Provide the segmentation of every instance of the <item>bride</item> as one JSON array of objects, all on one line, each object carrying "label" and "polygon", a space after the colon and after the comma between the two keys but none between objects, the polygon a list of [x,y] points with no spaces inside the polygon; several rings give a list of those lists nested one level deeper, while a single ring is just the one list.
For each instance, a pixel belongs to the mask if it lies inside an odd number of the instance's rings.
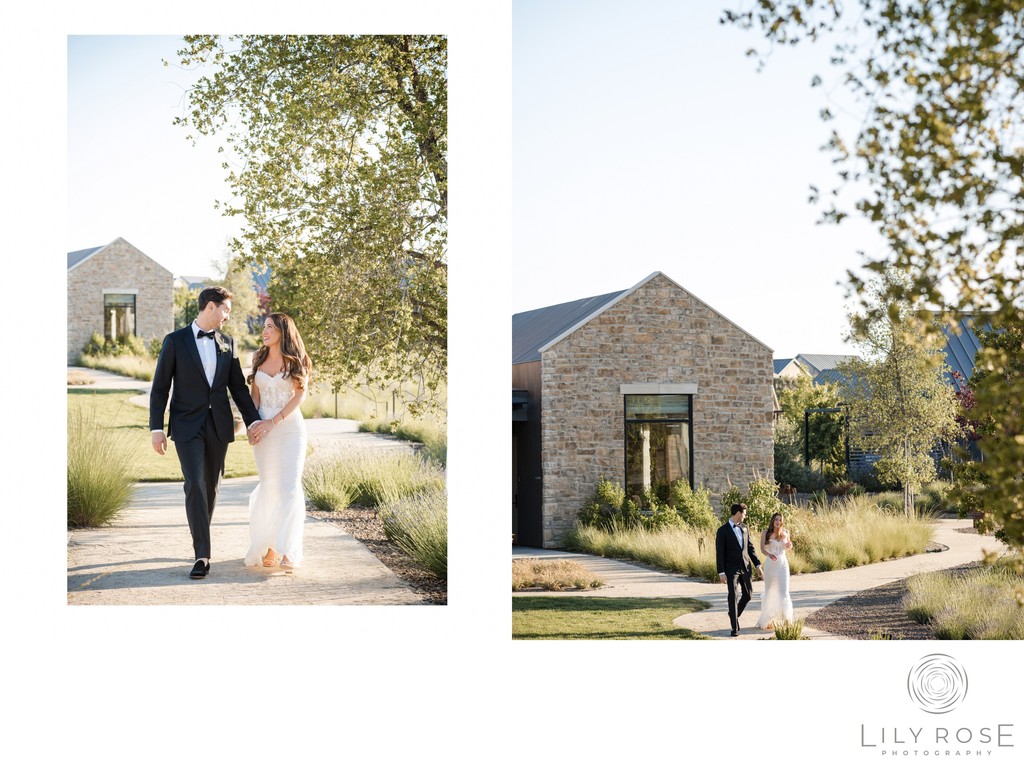
[{"label": "bride", "polygon": [[775,512],[761,538],[760,550],[766,557],[763,568],[764,590],[761,602],[761,611],[757,626],[767,630],[774,630],[774,620],[793,621],[793,608],[789,590],[790,574],[786,551],[792,547],[788,532],[783,525],[783,516]]},{"label": "bride", "polygon": [[307,443],[306,427],[299,406],[305,398],[312,366],[293,320],[284,313],[272,313],[266,319],[263,332],[263,345],[253,356],[252,371],[247,380],[250,384],[252,397],[263,421],[253,428],[253,450],[260,481],[250,497],[250,547],[245,559],[245,566],[279,567],[289,571],[301,563],[305,501],[301,483]]}]

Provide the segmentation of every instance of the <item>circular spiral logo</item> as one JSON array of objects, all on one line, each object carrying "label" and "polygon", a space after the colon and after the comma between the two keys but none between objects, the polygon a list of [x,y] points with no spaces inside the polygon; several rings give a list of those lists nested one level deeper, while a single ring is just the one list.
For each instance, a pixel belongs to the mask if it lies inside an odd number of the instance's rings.
[{"label": "circular spiral logo", "polygon": [[912,700],[925,712],[939,714],[950,712],[966,697],[968,683],[966,674],[962,666],[952,657],[942,654],[931,654],[924,657],[913,666],[908,677],[908,691]]}]

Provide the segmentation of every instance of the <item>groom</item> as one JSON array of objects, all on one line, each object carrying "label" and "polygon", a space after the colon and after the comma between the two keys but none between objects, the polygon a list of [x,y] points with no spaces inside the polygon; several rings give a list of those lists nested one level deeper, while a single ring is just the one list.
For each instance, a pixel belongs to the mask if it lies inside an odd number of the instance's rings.
[{"label": "groom", "polygon": [[[720,581],[728,585],[728,608],[731,627],[731,636],[738,636],[740,628],[739,617],[752,596],[751,569],[751,560],[755,564],[759,573],[763,574],[762,567],[749,536],[748,528],[743,522],[746,516],[747,506],[741,502],[731,505],[731,515],[728,521],[718,529],[716,537],[716,553],[717,565]],[[737,588],[741,594],[737,603]]]},{"label": "groom", "polygon": [[[260,417],[245,382],[232,338],[219,331],[230,316],[233,295],[222,287],[208,287],[199,293],[199,314],[193,323],[165,336],[156,367],[150,395],[150,422],[152,445],[158,454],[165,455],[168,436],[174,441],[184,479],[186,513],[193,542],[196,561],[190,573],[192,579],[203,579],[210,571],[210,527],[228,446],[234,439],[234,422],[227,395],[229,390],[250,432]],[[164,435],[164,415],[170,393],[169,427]]]}]

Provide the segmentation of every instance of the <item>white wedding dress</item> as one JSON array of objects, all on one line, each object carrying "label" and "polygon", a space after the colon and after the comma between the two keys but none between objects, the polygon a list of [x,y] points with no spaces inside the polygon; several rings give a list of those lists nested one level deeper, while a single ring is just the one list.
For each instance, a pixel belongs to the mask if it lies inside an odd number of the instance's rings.
[{"label": "white wedding dress", "polygon": [[[273,548],[278,556],[285,556],[294,567],[302,562],[303,525],[306,513],[302,481],[307,442],[306,428],[300,409],[296,409],[264,436],[253,448],[260,481],[250,497],[250,547],[245,559],[246,566],[260,565],[269,548]],[[293,380],[284,378],[282,372],[273,377],[258,369],[254,379],[260,395],[260,419],[270,420],[283,409],[294,394]]]},{"label": "white wedding dress", "polygon": [[763,562],[764,590],[761,601],[761,611],[757,624],[759,628],[765,629],[776,620],[793,621],[793,608],[789,590],[790,571],[786,553],[785,543],[779,540],[771,539],[765,547],[768,552],[776,556],[776,561],[767,556]]}]

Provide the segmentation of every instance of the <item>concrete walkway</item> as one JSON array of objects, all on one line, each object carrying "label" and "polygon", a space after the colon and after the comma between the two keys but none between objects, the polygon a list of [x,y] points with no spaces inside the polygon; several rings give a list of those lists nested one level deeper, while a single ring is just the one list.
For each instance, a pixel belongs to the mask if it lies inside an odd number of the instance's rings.
[{"label": "concrete walkway", "polygon": [[[245,567],[243,560],[248,547],[248,498],[259,480],[255,477],[224,479],[211,527],[212,545],[211,571],[205,579],[194,581],[187,577],[193,563],[191,538],[185,516],[182,482],[138,483],[132,503],[110,527],[79,529],[68,532],[68,603],[117,605],[296,604],[421,604],[420,598],[352,536],[336,525],[307,516],[304,528],[304,559],[301,567],[291,572],[275,568]],[[411,445],[391,437],[358,432],[355,421],[328,419],[306,420],[314,455],[330,451],[411,449]],[[86,388],[140,391],[131,402],[147,408],[149,384],[102,371],[68,367],[69,371],[80,370],[96,380]]]},{"label": "concrete walkway", "polygon": [[[1005,547],[993,538],[974,534],[970,520],[943,519],[936,522],[933,541],[948,548],[944,551],[922,554],[843,570],[791,576],[790,585],[795,619],[805,618],[815,611],[844,597],[920,573],[945,569],[980,560],[986,551],[1004,551]],[[687,628],[713,638],[730,638],[726,586],[718,583],[707,583],[693,578],[663,573],[644,566],[584,554],[519,547],[513,547],[513,558],[534,557],[578,560],[607,584],[593,591],[521,592],[517,595],[620,597],[690,597],[706,602],[710,605],[706,610],[681,616],[673,621],[678,627]],[[738,639],[759,639],[772,634],[756,628],[764,582],[755,581],[753,598],[741,618],[742,629]],[[841,638],[806,626],[802,635],[814,639],[836,639]]]}]

